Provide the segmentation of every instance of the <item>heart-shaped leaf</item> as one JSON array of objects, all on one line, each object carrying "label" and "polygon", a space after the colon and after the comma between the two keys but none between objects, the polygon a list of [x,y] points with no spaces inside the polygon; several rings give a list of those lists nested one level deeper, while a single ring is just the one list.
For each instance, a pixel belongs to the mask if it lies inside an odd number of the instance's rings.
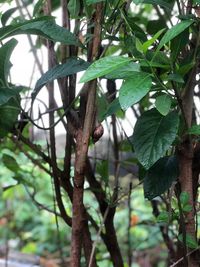
[{"label": "heart-shaped leaf", "polygon": [[152,109],[142,114],[142,115],[138,120],[135,126],[134,133],[132,139],[136,156],[143,166],[148,170],[157,160],[161,158],[170,147],[176,136],[178,128],[179,122],[179,118],[176,112],[171,112],[166,116],[162,116],[156,109]]},{"label": "heart-shaped leaf", "polygon": [[144,193],[145,197],[149,200],[151,200],[156,197],[161,195],[162,194],[171,187],[172,183],[176,180],[179,174],[178,159],[174,156],[170,156],[172,157],[166,157],[162,158],[155,163],[148,171],[144,179]]},{"label": "heart-shaped leaf", "polygon": [[171,106],[171,97],[169,95],[165,94],[162,95],[157,97],[156,100],[155,104],[156,108],[161,114],[165,116],[169,113]]}]

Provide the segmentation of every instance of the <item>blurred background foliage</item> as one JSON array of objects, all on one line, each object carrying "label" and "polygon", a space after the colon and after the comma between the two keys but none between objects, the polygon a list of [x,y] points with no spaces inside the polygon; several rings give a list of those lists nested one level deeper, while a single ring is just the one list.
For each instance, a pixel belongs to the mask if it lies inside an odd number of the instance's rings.
[{"label": "blurred background foliage", "polygon": [[[55,209],[53,184],[49,175],[37,166],[33,165],[27,157],[9,140],[0,145],[0,182],[1,190],[0,213],[0,248],[4,250],[6,245],[12,250],[16,250],[25,253],[39,255],[45,257],[54,257],[59,258],[62,252],[62,257],[69,257],[71,236],[70,229],[63,221],[54,215]],[[129,216],[128,202],[127,194],[123,194],[117,209],[115,219],[116,230],[118,235],[119,242],[124,258],[127,257],[128,246],[130,241],[131,248],[134,252],[135,261],[141,261],[147,257],[146,261],[151,262],[157,266],[165,266],[165,261],[167,257],[167,252],[160,232],[159,225],[152,214],[152,209],[149,201],[144,199],[143,190],[141,186],[136,185],[131,195],[131,206],[136,208],[132,209],[131,213],[130,222],[131,232],[130,239],[128,242]],[[100,267],[112,266],[109,262],[109,256],[95,231],[92,234],[94,240],[98,241],[97,250],[97,257]],[[101,219],[98,213],[98,205],[91,193],[86,187],[86,191],[84,200],[89,213],[93,215],[94,219],[101,223]],[[65,206],[69,215],[71,211],[71,205],[66,196],[65,201]],[[139,266],[135,264],[132,266]]]},{"label": "blurred background foliage", "polygon": [[[42,161],[38,161],[38,156],[27,146],[20,147],[20,143],[16,142],[10,134],[1,141],[0,146],[0,251],[13,250],[41,256],[46,258],[51,257],[62,259],[69,259],[70,254],[71,230],[60,218],[56,208],[54,187],[48,164]],[[131,165],[138,162],[132,152],[132,145],[126,140],[119,144],[119,152],[127,157],[121,161],[120,186],[119,195],[114,222],[125,266],[128,267],[128,258],[133,251],[133,262],[132,267],[145,266],[152,266],[163,267],[167,266],[168,252],[162,234],[161,228],[166,226],[170,238],[176,245],[178,238],[178,228],[177,219],[180,215],[176,198],[170,199],[172,206],[171,214],[165,210],[170,211],[167,193],[156,199],[160,212],[156,211],[153,201],[147,201],[144,197],[143,187],[144,169],[139,165],[139,177],[132,173]],[[155,6],[147,3],[156,1],[144,1],[142,5],[134,6],[137,16],[131,16],[124,22],[129,31],[135,31],[135,36],[121,32],[116,36],[109,35],[111,24],[121,20],[120,10],[116,9],[112,15],[112,6],[107,9],[109,19],[105,23],[104,27],[105,33],[104,37],[106,41],[112,40],[113,44],[107,49],[106,56],[112,55],[116,53],[140,55],[138,39],[146,41],[148,36],[156,34],[161,28],[165,28],[177,14],[176,7],[171,14],[167,8],[163,13],[163,6],[159,7],[162,12],[160,18],[156,15]],[[99,159],[94,163],[96,170],[96,175],[106,193],[107,203],[111,202],[113,187],[112,163],[109,159]],[[104,94],[99,90],[98,95],[99,118],[104,119],[114,113],[121,123],[127,120],[127,113],[121,110],[118,102],[110,111],[108,101],[104,98]],[[90,190],[88,182],[85,183],[84,203],[86,208],[98,225],[102,225],[102,217],[99,212],[98,204]],[[92,238],[97,243],[96,250],[99,267],[111,267],[112,264],[109,259],[109,255],[97,232],[91,226]],[[140,113],[154,106],[156,95],[155,91],[154,94],[145,96],[137,107]],[[44,1],[22,1],[25,6],[31,6],[35,18],[40,16],[40,9]],[[15,10],[10,10],[10,14],[1,13],[1,20],[9,19],[11,26],[25,19],[14,14]],[[71,215],[71,204],[66,193],[62,190],[63,199],[67,214]],[[169,65],[168,58],[160,51],[159,63]],[[181,201],[184,209],[189,210],[187,196],[183,196]],[[34,140],[34,143],[39,145],[48,153],[44,140]],[[38,36],[35,48],[39,50],[43,45],[42,39]],[[52,8],[55,12],[60,5],[60,1],[52,1]],[[23,136],[29,137],[29,123],[23,131]],[[174,5],[174,1],[158,1],[166,4],[168,8]],[[59,168],[63,168],[62,151],[58,160]],[[13,1],[0,1],[0,3],[9,4],[11,8]],[[25,97],[27,88],[25,86],[21,96]],[[91,14],[92,10],[89,6],[86,13]],[[157,69],[163,74],[165,80],[165,70]],[[109,132],[110,121],[105,122]],[[56,52],[59,59],[59,46]],[[119,1],[113,1],[113,7]],[[74,170],[72,166],[71,171],[71,178]],[[136,4],[143,1],[132,1]],[[131,119],[135,121],[133,113]],[[76,18],[76,11],[73,16]],[[176,46],[176,42],[171,44]],[[151,57],[150,52],[147,56]],[[131,121],[130,125],[135,124]],[[200,234],[198,229],[198,238]]]}]

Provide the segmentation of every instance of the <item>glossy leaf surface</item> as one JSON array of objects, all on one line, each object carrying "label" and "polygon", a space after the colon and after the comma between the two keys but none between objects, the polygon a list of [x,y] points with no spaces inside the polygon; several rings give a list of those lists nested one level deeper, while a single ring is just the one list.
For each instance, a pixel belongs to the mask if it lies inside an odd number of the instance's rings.
[{"label": "glossy leaf surface", "polygon": [[156,109],[152,109],[142,114],[142,115],[138,120],[135,126],[133,137],[132,139],[136,155],[141,164],[147,169],[148,169],[159,159],[164,156],[165,152],[169,149],[176,136],[177,130],[178,130],[179,120],[177,113],[173,112],[170,113],[166,116],[162,116]]},{"label": "glossy leaf surface", "polygon": [[170,157],[166,157],[162,158],[159,160],[148,170],[147,174],[144,179],[144,194],[147,199],[151,200],[156,197],[161,195],[162,194],[171,187],[172,183],[178,178],[179,171],[177,158],[174,156]]},{"label": "glossy leaf surface", "polygon": [[129,79],[126,79],[122,85],[119,92],[119,101],[122,109],[125,110],[139,101],[148,93],[151,88],[152,82],[151,77],[149,74],[140,72],[136,72],[133,74],[133,78]]},{"label": "glossy leaf surface", "polygon": [[110,57],[105,57],[98,60],[91,64],[82,77],[80,81],[81,83],[85,82],[84,83],[102,76],[109,74],[114,71],[118,69],[120,73],[120,68],[122,67],[132,60],[131,58],[119,56],[108,56]]}]

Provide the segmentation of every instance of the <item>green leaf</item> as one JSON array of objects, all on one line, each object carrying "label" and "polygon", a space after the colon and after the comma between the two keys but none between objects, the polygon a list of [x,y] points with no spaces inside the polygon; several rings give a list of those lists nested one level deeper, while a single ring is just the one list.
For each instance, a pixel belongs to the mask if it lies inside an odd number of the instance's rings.
[{"label": "green leaf", "polygon": [[60,42],[64,44],[70,45],[74,45],[83,47],[83,46],[79,41],[75,35],[66,29],[56,24],[53,17],[40,17],[40,18],[29,20],[22,23],[18,23],[14,25],[11,25],[0,28],[0,41],[11,36],[21,34],[31,34],[38,35],[51,40],[55,42]]},{"label": "green leaf", "polygon": [[161,29],[167,28],[167,25],[165,20],[163,17],[155,20],[148,20],[148,25],[147,23],[146,29],[148,33],[148,34],[153,35],[155,34]]},{"label": "green leaf", "polygon": [[156,109],[152,109],[142,114],[142,115],[138,120],[135,126],[134,133],[132,139],[136,155],[136,156],[143,166],[148,170],[157,160],[161,158],[170,147],[176,136],[178,128],[179,122],[179,118],[176,112],[171,112],[166,116],[162,116]]},{"label": "green leaf", "polygon": [[19,173],[16,173],[12,178],[17,181],[17,184],[21,184],[34,188],[34,184],[29,181],[27,181],[29,180],[23,177],[23,174]]},{"label": "green leaf", "polygon": [[178,70],[177,71],[178,74],[183,75],[187,74],[195,65],[196,63],[194,60],[193,62],[186,64],[184,64],[180,65]]},{"label": "green leaf", "polygon": [[159,68],[170,69],[170,61],[166,54],[164,52],[160,51],[155,52],[151,51],[147,51],[146,55],[146,59],[144,60],[140,60],[140,63],[141,67],[150,67],[148,66]]},{"label": "green leaf", "polygon": [[157,49],[157,51],[159,50],[167,43],[177,36],[186,29],[194,23],[194,21],[190,20],[186,20],[184,21],[183,21],[169,29],[164,35],[161,40],[159,45]]},{"label": "green leaf", "polygon": [[133,35],[139,39],[143,42],[147,41],[147,37],[143,29],[136,24],[135,21],[136,21],[134,17],[126,17],[125,22],[130,29]]},{"label": "green leaf", "polygon": [[10,58],[13,51],[18,42],[17,41],[16,39],[11,39],[0,48],[0,82],[4,83],[3,84],[3,85],[7,85],[7,80],[10,68],[11,67]]},{"label": "green leaf", "polygon": [[80,0],[70,0],[68,4],[68,9],[70,13],[72,19],[73,18],[77,18],[79,14],[80,10]]},{"label": "green leaf", "polygon": [[126,79],[122,85],[119,92],[119,101],[122,109],[125,110],[139,101],[148,93],[151,88],[152,82],[150,75],[150,74],[145,73],[141,72],[135,72],[132,79]]},{"label": "green leaf", "polygon": [[141,60],[140,63],[141,67],[147,67],[156,68],[169,69],[169,65],[165,65],[158,62],[153,61]]},{"label": "green leaf", "polygon": [[121,109],[120,103],[119,102],[119,98],[117,98],[111,102],[108,106],[106,111],[102,116],[101,121],[103,121],[106,117],[111,116],[111,115],[116,113],[117,111]]},{"label": "green leaf", "polygon": [[63,64],[57,65],[43,74],[43,75],[37,82],[35,86],[34,90],[32,94],[32,99],[34,100],[36,96],[39,92],[42,87],[49,82],[53,81],[53,80],[71,75],[84,70],[88,68],[89,64],[89,63],[84,61],[84,60],[77,58],[69,58],[68,60],[67,58],[67,63]]},{"label": "green leaf", "polygon": [[149,200],[151,200],[156,197],[159,196],[169,189],[174,181],[178,178],[179,172],[178,161],[176,157],[174,156],[170,156],[172,157],[165,156],[167,157],[162,158],[155,163],[148,171],[144,179],[144,193],[145,197]]},{"label": "green leaf", "polygon": [[87,0],[83,0],[83,4],[85,12],[87,18],[90,19],[94,10],[93,7],[93,6],[87,4]]},{"label": "green leaf", "polygon": [[17,121],[18,115],[20,112],[19,104],[17,99],[12,98],[5,104],[0,106],[0,138],[2,138],[6,136],[13,128],[16,121]]},{"label": "green leaf", "polygon": [[182,206],[184,206],[188,204],[189,202],[190,197],[188,192],[181,192],[180,197],[180,201]]},{"label": "green leaf", "polygon": [[183,212],[187,212],[185,213],[192,211],[192,206],[189,204],[186,205],[182,207]]},{"label": "green leaf", "polygon": [[181,75],[176,73],[176,75],[174,72],[173,74],[169,74],[168,79],[168,80],[173,81],[179,83],[184,83],[184,80]]},{"label": "green leaf", "polygon": [[193,4],[195,5],[196,4],[200,4],[200,0],[193,0]]},{"label": "green leaf", "polygon": [[15,158],[7,154],[3,154],[2,159],[3,164],[10,170],[15,173],[18,172],[20,168]]},{"label": "green leaf", "polygon": [[158,223],[164,223],[162,222],[166,223],[169,223],[170,216],[168,212],[164,211],[160,213],[156,219]]},{"label": "green leaf", "polygon": [[89,68],[86,71],[80,80],[80,83],[84,83],[97,78],[108,74],[115,70],[116,70],[122,67],[132,60],[133,59],[125,57],[119,56],[108,56],[110,57],[105,57],[98,60],[91,64]]},{"label": "green leaf", "polygon": [[38,0],[34,7],[33,13],[33,17],[34,17],[38,16],[40,12],[43,8],[44,6],[45,0]]},{"label": "green leaf", "polygon": [[2,14],[1,18],[1,22],[3,26],[5,26],[8,20],[12,15],[12,14],[19,8],[15,7],[13,8],[12,8],[8,10],[4,13]]},{"label": "green leaf", "polygon": [[198,135],[200,135],[200,125],[193,125],[188,131],[189,134]]},{"label": "green leaf", "polygon": [[156,33],[153,37],[144,43],[142,45],[143,52],[146,53],[148,49],[159,37],[164,31],[166,29],[162,29]]},{"label": "green leaf", "polygon": [[156,100],[155,105],[157,110],[164,116],[165,116],[169,113],[171,106],[172,100],[171,102],[171,97],[169,95],[165,94],[162,95],[157,97]]},{"label": "green leaf", "polygon": [[138,52],[143,53],[143,45],[141,41],[137,38],[135,38],[135,45]]},{"label": "green leaf", "polygon": [[108,160],[102,160],[98,162],[96,167],[96,171],[100,176],[103,181],[107,184],[109,180],[109,164]]},{"label": "green leaf", "polygon": [[136,73],[134,72],[139,72],[140,70],[140,65],[137,63],[133,62],[129,62],[128,64],[120,68],[120,73],[118,69],[113,71],[109,74],[104,77],[107,79],[121,79],[130,78]]},{"label": "green leaf", "polygon": [[104,0],[86,0],[87,5],[95,4],[96,3],[106,1]]},{"label": "green leaf", "polygon": [[180,52],[181,51],[186,47],[189,41],[189,28],[188,28],[185,30],[171,41],[170,48],[171,46],[171,58],[172,62],[176,61],[178,56]]},{"label": "green leaf", "polygon": [[[196,249],[198,247],[198,243],[197,242],[194,238],[194,236],[193,238],[190,234],[186,234],[186,238],[184,239],[186,239],[186,243],[187,247],[191,248],[192,249]],[[183,242],[183,236],[181,233],[178,237],[179,241]]]},{"label": "green leaf", "polygon": [[9,88],[0,87],[0,106],[8,102],[11,98],[15,97],[19,94],[19,90],[17,90]]}]

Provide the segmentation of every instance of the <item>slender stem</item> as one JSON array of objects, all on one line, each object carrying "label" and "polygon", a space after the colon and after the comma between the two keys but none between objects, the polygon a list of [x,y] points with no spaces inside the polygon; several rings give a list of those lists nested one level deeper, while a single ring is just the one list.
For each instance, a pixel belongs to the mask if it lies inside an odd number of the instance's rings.
[{"label": "slender stem", "polygon": [[131,238],[131,212],[132,214],[131,199],[132,188],[132,184],[131,182],[129,186],[128,201],[128,226],[127,230],[128,238],[128,261],[129,267],[133,266],[132,265],[132,253]]}]

